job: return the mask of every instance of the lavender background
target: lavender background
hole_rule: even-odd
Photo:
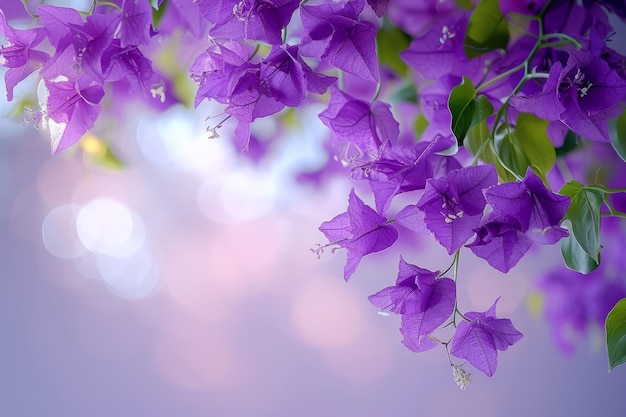
[[[559,262],[558,248],[542,248],[505,276],[464,252],[461,259],[460,302],[465,310],[485,310],[500,294],[499,314],[511,317],[525,339],[500,356],[500,365],[493,379],[474,371],[468,391],[457,389],[443,349],[415,355],[400,345],[399,318],[380,316],[365,297],[394,281],[400,252],[410,262],[432,269],[443,269],[451,261],[433,240],[404,242],[388,254],[368,255],[348,284],[341,279],[346,254],[326,252],[319,261],[309,250],[324,239],[317,226],[345,209],[349,184],[342,177],[320,189],[294,186],[290,176],[295,167],[314,167],[322,162],[318,140],[324,128],[315,123],[293,130],[292,139],[274,153],[274,163],[253,165],[229,149],[226,137],[208,142],[202,115],[212,110],[206,108],[191,114],[177,107],[160,116],[138,109],[128,124],[118,126],[112,142],[129,167],[121,171],[105,170],[88,161],[79,147],[51,158],[46,140],[31,127],[9,120],[10,105],[0,101],[0,334],[0,416],[16,417],[45,416],[300,416],[446,416],[458,414],[489,416],[570,415],[621,415],[626,367],[608,373],[601,331],[582,342],[576,356],[566,358],[557,350],[537,312],[532,280],[542,269]],[[316,108],[302,120],[313,120]],[[269,122],[263,130],[277,129]]]

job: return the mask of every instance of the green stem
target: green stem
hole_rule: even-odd
[[[525,63],[522,63],[517,66],[495,77],[476,87],[475,91],[477,93],[482,90],[498,81],[507,77],[512,74],[525,68]]]
[[[615,188],[613,189],[609,188],[599,185],[589,185],[584,188],[596,190],[609,194],[611,194],[626,193],[626,188]]]
[[[564,44],[573,44],[577,49],[581,49],[582,45],[579,41],[572,37],[566,34],[562,33],[551,33],[543,35],[539,38],[541,41],[545,41],[552,38],[556,38],[560,39],[566,43]]]

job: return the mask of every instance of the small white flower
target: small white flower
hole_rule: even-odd
[[[467,386],[471,381],[470,376],[471,378],[471,373],[467,373],[462,367],[462,365],[452,365],[454,381],[461,390],[465,390]]]

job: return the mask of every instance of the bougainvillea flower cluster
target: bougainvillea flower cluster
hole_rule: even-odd
[[[329,129],[321,147],[329,152],[328,162],[321,170],[302,174],[318,183],[339,172],[353,182],[346,211],[323,223],[319,229],[329,241],[313,250],[319,255],[326,249],[345,250],[347,258],[343,276],[346,281],[357,274],[363,257],[405,242],[431,238],[452,261],[442,274],[412,249],[418,267],[401,258],[395,286],[386,282],[368,299],[376,308],[399,316],[402,344],[415,353],[443,347],[458,385],[464,390],[471,378],[462,366],[466,362],[490,377],[496,372],[498,355],[523,338],[509,319],[496,317],[496,301],[484,312],[471,311],[457,299],[458,287],[473,284],[459,263],[461,253],[477,256],[502,274],[517,266],[534,245],[560,245],[565,265],[574,272],[548,272],[538,285],[546,295],[546,316],[561,347],[573,349],[563,335],[565,326],[584,333],[590,322],[601,323],[626,288],[623,278],[604,279],[620,257],[611,255],[623,242],[623,224],[607,229],[603,217],[625,218],[623,174],[626,148],[626,60],[616,45],[623,36],[626,5],[623,1],[397,0],[123,0],[93,1],[88,11],[50,5],[24,6],[33,21],[12,25],[13,8],[0,10],[0,63],[3,67],[8,101],[14,101],[16,86],[28,79],[36,80],[39,108],[30,109],[31,118],[49,134],[53,154],[72,146],[91,130],[98,130],[104,107],[114,99],[119,108],[132,97],[166,107],[178,101],[195,108],[210,100],[222,107],[216,122],[207,126],[208,138],[218,138],[223,130],[231,134],[235,147],[258,161],[281,135],[264,131],[257,122],[266,117],[297,120],[302,109],[316,105],[319,121]],[[192,99],[176,94],[181,72],[196,89]],[[164,57],[186,66],[177,72],[155,63]],[[178,42],[175,50],[162,51],[172,38]],[[614,243],[611,250],[601,243],[605,238]],[[591,273],[589,281],[577,275]]]

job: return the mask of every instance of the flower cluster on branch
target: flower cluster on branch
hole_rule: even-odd
[[[118,93],[164,102],[172,81],[155,69],[151,57],[163,38],[181,36],[199,52],[186,70],[196,86],[194,107],[207,100],[223,105],[222,119],[206,131],[215,138],[227,123],[234,128],[233,143],[241,151],[249,150],[255,119],[285,116],[285,109],[325,103],[319,118],[329,131],[326,147],[349,171],[352,181],[368,185],[375,207],[365,204],[352,188],[347,210],[319,227],[330,243],[316,248],[318,255],[328,247],[347,250],[344,280],[354,275],[363,256],[392,247],[401,234],[430,234],[454,259],[444,274],[410,264],[401,258],[396,282],[368,298],[379,309],[400,315],[403,344],[414,353],[444,347],[458,385],[465,389],[470,377],[452,357],[463,360],[490,377],[496,372],[498,351],[505,351],[523,337],[508,319],[496,317],[496,302],[484,312],[464,312],[457,302],[457,286],[464,275],[459,269],[459,254],[465,248],[504,274],[514,268],[533,245],[560,244],[568,276],[549,271],[540,284],[548,296],[547,316],[561,345],[571,348],[562,338],[565,323],[582,332],[590,321],[600,323],[625,292],[626,283],[610,274],[600,275],[600,252],[610,254],[623,245],[624,225],[618,219],[612,228],[604,227],[603,217],[626,217],[624,162],[626,158],[626,60],[611,22],[626,20],[624,1],[510,0],[116,0],[94,1],[88,11],[23,2],[31,20],[25,30],[9,24],[15,9],[0,9],[0,62],[5,68],[7,100],[13,100],[15,87],[29,77],[39,78],[39,109],[33,109],[34,120],[49,132],[53,154],[72,146],[97,125],[105,97]],[[569,292],[594,311],[567,318]],[[579,273],[595,273],[592,284],[578,278]],[[435,333],[446,327],[454,329],[447,340]],[[331,157],[328,165],[315,175],[336,171]],[[612,242],[613,248],[605,250],[600,242]]]

